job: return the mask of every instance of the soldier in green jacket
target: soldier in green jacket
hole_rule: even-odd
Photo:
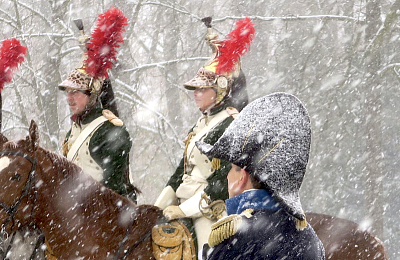
[[[223,201],[228,198],[227,183],[226,177],[232,165],[226,161],[208,157],[200,152],[195,145],[196,140],[211,144],[214,144],[234,119],[240,110],[246,105],[248,100],[245,88],[246,84],[245,77],[240,68],[240,63],[237,59],[232,69],[223,73],[217,73],[220,64],[219,47],[224,43],[218,40],[216,35],[212,33],[210,25],[207,39],[214,51],[214,56],[207,64],[198,71],[195,77],[183,85],[189,90],[194,91],[195,102],[202,114],[195,125],[190,131],[185,141],[185,148],[182,160],[176,170],[170,178],[166,186],[154,204],[162,209],[165,216],[170,220],[180,218],[189,218],[193,223],[199,254],[211,231],[211,226],[223,213],[224,205]],[[220,207],[223,210],[215,210]]]
[[[84,172],[90,175],[96,180],[120,194],[125,196],[128,195],[126,182],[128,166],[128,160],[129,154],[132,144],[129,134],[122,122],[113,112],[104,108],[96,92],[89,86],[90,78],[82,69],[75,69],[59,86],[60,89],[65,91],[70,109],[73,114],[71,118],[72,122],[71,128],[67,134],[63,146],[63,154],[69,159],[82,168]],[[96,82],[96,84],[104,84],[101,82]],[[107,81],[105,85],[111,86]]]
[[[114,98],[114,95],[107,71],[112,65],[116,58],[116,49],[122,42],[122,35],[125,18],[121,12],[109,9],[108,15],[99,16],[96,28],[90,38],[84,34],[82,21],[76,19],[75,23],[81,32],[79,39],[80,46],[84,52],[81,65],[71,71],[67,77],[58,87],[66,93],[68,104],[72,113],[72,123],[71,128],[67,134],[63,146],[63,154],[70,160],[82,168],[84,172],[90,175],[95,179],[121,195],[128,196],[135,202],[138,190],[129,182],[129,154],[132,144],[130,136],[122,121],[118,117],[118,113]],[[116,20],[113,24],[105,33],[100,25],[107,22],[105,16]],[[110,53],[105,54],[101,51],[108,48]]]

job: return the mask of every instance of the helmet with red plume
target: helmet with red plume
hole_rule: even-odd
[[[10,38],[12,39],[7,39],[2,42],[0,49],[0,111],[2,107],[2,99],[1,92],[3,89],[5,83],[11,82],[13,74],[13,72],[17,70],[18,66],[24,61],[27,50],[26,46],[22,46],[20,42],[14,38]],[[0,130],[1,128],[2,120],[2,116],[0,112]]]
[[[184,84],[185,88],[192,90],[196,88],[214,88],[217,92],[217,98],[215,104],[218,105],[232,90],[233,85],[238,86],[233,82],[240,77],[240,82],[245,84],[244,74],[241,70],[240,61],[240,56],[244,55],[249,49],[250,44],[254,37],[255,32],[254,25],[248,17],[236,23],[236,27],[227,37],[225,41],[217,40],[218,36],[213,33],[211,26],[211,18],[207,17],[202,20],[208,28],[208,32],[206,39],[213,51],[213,56],[203,67],[199,69],[195,77]]]
[[[123,15],[122,11],[112,6],[109,10],[104,13],[99,15],[96,25],[96,27],[90,37],[85,37],[82,23],[76,23],[82,34],[82,35],[79,39],[81,45],[85,51],[82,65],[70,72],[66,79],[57,86],[62,90],[68,88],[78,90],[91,95],[90,103],[95,103],[100,95],[102,91],[104,81],[108,78],[108,70],[111,69],[113,64],[117,58],[117,49],[123,42],[122,34],[125,30],[125,26],[127,26],[127,18]]]
[[[27,48],[20,43],[16,38],[10,38],[12,39],[7,39],[2,42],[0,49],[0,93],[4,87],[5,83],[11,82],[13,73],[24,60],[27,52]]]

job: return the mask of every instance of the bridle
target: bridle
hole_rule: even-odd
[[[16,211],[21,203],[23,198],[28,195],[31,190],[33,186],[33,181],[35,174],[34,175],[36,168],[37,162],[36,164],[36,159],[34,159],[28,155],[21,152],[15,151],[2,151],[4,152],[0,152],[0,157],[10,155],[19,156],[24,158],[30,162],[31,162],[32,166],[27,180],[25,184],[24,188],[20,196],[15,203],[11,206],[8,205],[0,201],[0,208],[4,210],[9,215],[3,223],[2,226],[3,228],[10,221],[14,219],[14,216]]]
[[[24,197],[28,196],[28,195],[34,186],[33,185],[35,177],[35,173],[37,164],[37,160],[24,153],[17,151],[9,151],[5,150],[7,151],[0,152],[0,157],[9,155],[18,156],[22,157],[31,162],[32,166],[27,180],[21,194],[14,204],[10,206],[5,203],[0,201],[0,209],[4,210],[8,215],[5,219],[1,226],[1,233],[5,233],[4,231],[7,226],[10,222],[12,223],[11,230],[13,230],[15,223],[15,214],[22,201]],[[11,245],[14,239],[15,232],[14,232],[10,243],[8,248],[4,254],[6,255],[9,250],[11,249]],[[31,215],[33,214],[34,205],[33,207]],[[36,195],[35,198],[36,201]]]
[[[20,196],[14,204],[10,206],[0,201],[0,209],[4,210],[8,215],[8,216],[4,221],[1,226],[0,235],[11,220],[12,224],[11,230],[13,229],[15,222],[15,214],[22,201],[24,197],[28,196],[30,192],[34,189],[36,166],[37,168],[37,160],[26,154],[18,151],[9,151],[5,150],[7,151],[0,152],[0,158],[4,156],[10,155],[22,157],[29,161],[32,165],[30,170],[29,175],[22,192]],[[151,230],[145,234],[124,252],[122,258],[119,257],[131,231],[132,227],[130,225],[126,232],[125,236],[120,243],[118,251],[114,259],[124,259],[146,239],[151,236]],[[36,251],[40,244],[44,242],[44,236],[40,236],[38,240],[33,253],[29,259],[34,259]],[[0,251],[0,255],[4,255],[1,259],[5,259],[7,252],[11,250],[11,247],[16,231],[14,231],[11,241],[5,253]],[[33,215],[33,211],[35,207],[36,201],[36,191],[34,190],[34,199],[32,208],[31,217]]]

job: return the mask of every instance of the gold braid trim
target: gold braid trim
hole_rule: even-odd
[[[254,121],[252,125],[248,131],[246,135],[246,137],[244,143],[243,143],[241,151],[243,152],[244,149],[247,143],[248,139],[249,138],[252,131],[255,125],[255,123],[258,121]]]
[[[252,217],[252,212],[255,210],[251,209],[247,209],[240,214],[234,214],[222,219],[215,223],[211,226],[211,232],[208,241],[209,247],[213,247],[219,244],[230,237],[236,234],[241,225],[243,221],[243,217],[244,215],[247,219],[248,218]]]
[[[235,214],[227,217],[213,224],[211,228],[211,232],[208,241],[209,247],[213,247],[219,244],[236,233],[240,226],[242,222],[242,216],[237,214]]]
[[[46,247],[45,252],[45,258],[48,260],[57,260],[56,256],[55,256],[53,251],[49,244],[47,239],[45,239],[45,243]]]
[[[186,174],[187,158],[187,152],[189,144],[191,139],[195,134],[194,132],[190,132],[186,138],[183,142],[185,143],[184,156],[184,166],[183,173]]]
[[[279,146],[279,145],[284,139],[283,137],[275,146],[262,157],[258,162],[259,163],[269,155],[275,148]]]
[[[307,226],[308,224],[306,219],[302,220],[296,218],[295,220],[296,224],[296,229],[300,231],[304,230]]]
[[[70,146],[68,141],[64,141],[64,143],[62,145],[62,152],[63,156],[64,156],[66,157],[69,151]]]
[[[212,170],[219,170],[221,167],[221,160],[216,158],[213,158],[211,162],[211,166]]]

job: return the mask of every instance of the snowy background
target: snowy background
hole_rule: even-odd
[[[3,91],[2,132],[11,139],[26,137],[30,120],[34,119],[40,126],[42,147],[58,152],[70,122],[69,113],[64,94],[57,89],[57,85],[80,62],[81,52],[77,44],[78,31],[72,20],[82,18],[88,35],[92,31],[98,14],[104,13],[111,5],[121,9],[129,20],[124,44],[119,51],[118,62],[110,75],[117,96],[120,113],[133,139],[133,149],[131,153],[131,178],[143,192],[138,203],[153,203],[177,165],[183,153],[183,139],[200,114],[194,104],[192,93],[185,90],[182,84],[192,78],[211,53],[204,40],[206,30],[200,19],[212,15],[215,30],[222,37],[230,32],[237,20],[249,16],[256,25],[256,36],[250,51],[243,57],[242,66],[247,78],[250,100],[274,92],[288,92],[300,98],[308,109],[312,122],[313,140],[308,170],[301,191],[304,210],[333,215],[355,221],[379,237],[388,249],[389,259],[400,259],[400,226],[397,220],[400,212],[399,142],[400,78],[400,0],[305,0],[301,1],[285,0],[242,1],[238,0],[171,1],[151,0],[8,0],[0,2],[1,40],[14,36],[28,47],[28,57],[12,80]]]

